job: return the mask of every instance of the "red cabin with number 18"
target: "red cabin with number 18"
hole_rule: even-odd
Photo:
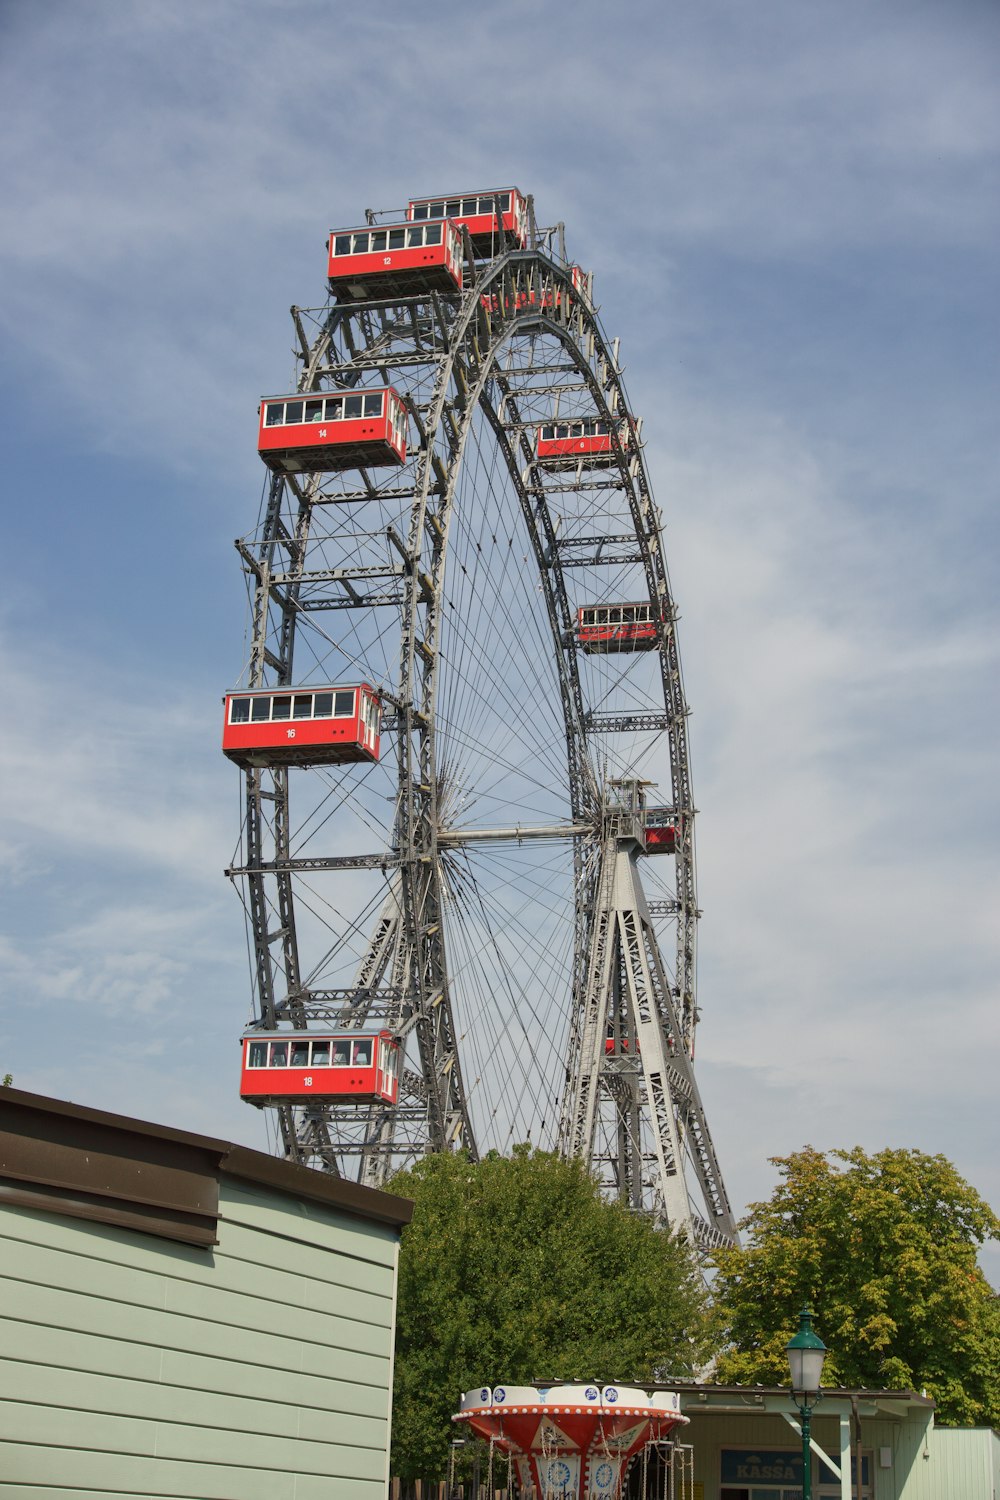
[[[398,1094],[400,1045],[389,1030],[371,1032],[316,1033],[301,1031],[268,1034],[254,1031],[244,1034],[240,1097],[258,1106],[277,1105],[319,1098],[363,1104],[381,1101],[395,1104]]]

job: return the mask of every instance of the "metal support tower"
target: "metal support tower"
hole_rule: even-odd
[[[572,1034],[562,1126],[564,1152],[589,1160],[622,1203],[637,1211],[649,1210],[700,1249],[732,1243],[736,1232],[673,993],[660,955],[652,918],[639,876],[638,861],[645,848],[642,783],[624,780],[609,787],[585,975]]]

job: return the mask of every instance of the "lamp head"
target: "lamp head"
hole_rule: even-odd
[[[785,1347],[789,1363],[793,1393],[810,1394],[819,1391],[826,1348],[822,1341],[812,1330],[810,1309],[807,1304],[801,1311],[799,1329]]]

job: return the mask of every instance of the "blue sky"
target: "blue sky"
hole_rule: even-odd
[[[642,415],[656,497],[663,509],[691,717],[702,905],[700,1079],[728,1187],[738,1209],[771,1189],[769,1156],[812,1145],[912,1146],[946,1155],[998,1207],[997,555],[1000,276],[997,271],[1000,13],[992,3],[635,3],[614,15],[597,3],[350,7],[330,0],[216,3],[7,0],[0,13],[3,341],[0,357],[8,562],[0,618],[4,688],[0,1059],[21,1086],[263,1145],[262,1121],[236,1098],[235,1042],[251,1003],[241,910],[222,874],[239,836],[239,778],[218,752],[219,696],[242,671],[246,599],[231,539],[252,528],[263,480],[253,441],[257,399],[291,381],[289,304],[322,301],[325,234],[417,194],[516,184],[534,193],[541,223],[565,220],[570,255],[592,270],[605,328],[619,336],[632,408]]]

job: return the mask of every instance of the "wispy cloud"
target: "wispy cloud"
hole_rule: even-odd
[[[129,682],[120,665],[100,668],[65,647],[57,664],[45,650],[26,658],[26,639],[8,632],[0,658],[0,697],[18,710],[7,717],[0,741],[0,804],[7,838],[41,869],[58,856],[100,864],[114,863],[122,873],[138,870],[187,879],[199,887],[210,881],[237,839],[231,821],[218,803],[222,769],[205,763],[199,748],[218,738],[217,704],[193,702],[173,685],[165,692],[156,681]],[[10,871],[15,880],[24,877],[19,861]]]

